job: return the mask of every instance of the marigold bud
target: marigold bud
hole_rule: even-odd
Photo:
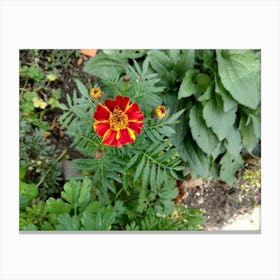
[[[166,116],[167,112],[167,110],[165,106],[163,105],[159,105],[161,106],[157,106],[153,109],[152,114],[153,119],[160,120]]]
[[[101,149],[97,150],[94,152],[94,158],[97,159],[102,159],[103,157],[103,152],[104,154],[103,150],[99,150]]]
[[[130,76],[129,75],[125,75],[123,78],[124,82],[129,82],[130,80]]]
[[[102,96],[102,92],[100,88],[92,88],[90,92],[90,95],[93,101],[98,102],[100,101]]]

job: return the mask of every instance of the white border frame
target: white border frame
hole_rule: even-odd
[[[1,0],[1,111],[1,149],[0,156],[1,168],[0,219],[1,223],[0,250],[0,279],[159,279],[280,279],[279,262],[279,186],[279,73],[279,2],[275,0],[251,1],[108,1],[27,1]],[[90,48],[262,48],[262,233],[257,235],[247,234],[210,234],[206,235],[168,234],[107,234],[41,234],[35,235],[19,234],[18,229],[18,63],[18,50],[24,48]]]

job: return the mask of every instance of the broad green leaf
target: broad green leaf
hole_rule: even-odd
[[[181,54],[179,49],[172,49],[168,50],[168,55],[171,59],[173,63],[176,63],[178,59],[179,59]]]
[[[250,152],[251,152],[258,142],[259,139],[256,136],[253,123],[252,120],[246,127],[246,118],[243,116],[242,116],[239,123],[239,128],[241,135],[242,139],[242,143],[245,148]]]
[[[199,105],[195,105],[190,111],[189,119],[189,124],[191,128],[191,132],[194,139],[197,143],[200,148],[207,154],[210,155],[213,151],[218,146],[219,142],[212,130],[207,127],[204,120],[202,116],[202,111]]]
[[[183,80],[181,84],[179,89],[178,96],[179,99],[188,97],[201,91],[198,86],[198,85],[195,84],[193,80],[197,71],[193,69],[187,71]]]
[[[129,58],[134,59],[144,56],[146,52],[146,50],[140,50],[142,49],[136,50],[129,50],[131,49],[125,50],[121,49],[117,50],[115,49],[109,50],[111,49],[107,49],[103,50],[103,53],[111,57],[111,58],[118,59]]]
[[[215,95],[215,98],[210,98],[212,99],[208,100],[203,109],[203,117],[206,122],[207,126],[212,128],[213,132],[217,135],[219,140],[222,141],[228,134],[230,130],[231,130],[236,117],[235,112],[236,110],[234,109],[230,111],[226,112],[224,112],[221,98],[217,95]]]
[[[31,184],[25,183],[21,181],[20,182],[20,209],[24,209],[31,201],[32,200],[37,197],[38,193],[38,189],[36,185],[35,184]]]
[[[211,82],[211,80],[210,76],[205,73],[200,73],[198,74],[197,74],[195,79],[196,81],[196,83],[202,92],[205,92],[206,90],[209,86]]]
[[[215,92],[220,95],[223,101],[223,108],[224,112],[226,112],[230,111],[234,109],[237,109],[237,105],[238,103],[234,100],[230,94],[224,87],[221,83],[220,79],[217,76],[215,79]]]
[[[245,50],[217,50],[216,53],[217,54],[218,68],[219,75],[223,84],[225,88],[229,91],[233,98],[243,105],[244,105],[255,110],[259,104],[260,100],[260,61],[257,55],[253,51]]]
[[[220,172],[220,176],[227,184],[232,185],[236,179],[235,173],[243,167],[243,162],[242,158],[239,154],[234,156],[229,153],[226,153],[222,158],[220,162],[221,166]]]
[[[210,161],[208,156],[202,152],[195,142],[193,141],[188,137],[186,137],[184,145],[180,145],[177,147],[181,156],[183,160],[187,162],[193,172],[202,177],[207,177],[210,164]]]
[[[64,231],[69,230],[73,231],[81,229],[80,228],[80,222],[78,216],[74,215],[75,216],[71,216],[67,213],[66,213],[58,216],[58,220],[59,224],[55,226],[57,228],[55,229]]]
[[[258,139],[261,137],[261,126],[259,118],[257,116],[251,115],[251,119],[255,135]]]
[[[223,144],[220,142],[216,149],[212,151],[211,155],[212,157],[213,162],[219,155],[225,152],[225,148]]]
[[[84,68],[84,71],[90,74],[98,77],[102,79],[107,79],[109,75],[114,76],[119,75],[124,72],[125,65],[127,64],[127,60],[126,58],[120,59],[113,58],[105,54],[101,53],[99,53],[94,57],[89,60],[86,64]]]
[[[20,166],[20,179],[21,181],[24,177],[26,173],[26,168],[21,165]]]
[[[227,149],[230,154],[235,155],[239,154],[242,148],[241,137],[239,130],[232,128],[228,134],[225,140],[225,146]]]
[[[209,100],[211,97],[211,95],[214,89],[214,83],[212,82],[208,87],[206,90],[197,100],[201,102]]]
[[[35,97],[37,97],[37,96],[36,92],[34,92],[26,91],[24,94],[24,99],[27,101],[33,101],[31,100]]]
[[[182,52],[181,56],[177,61],[177,62],[174,67],[176,72],[178,73],[179,79],[183,79],[184,76],[186,72],[192,68],[193,68],[194,62],[194,54],[195,54],[194,50],[182,50]]]

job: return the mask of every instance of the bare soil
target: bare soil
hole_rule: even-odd
[[[254,208],[261,205],[261,193],[260,178],[256,174],[254,178],[254,171],[260,171],[260,159],[252,157],[245,165],[245,168],[239,172],[238,180],[231,187],[221,181],[205,180],[207,181],[197,180],[191,185],[190,182],[185,183],[186,188],[184,197],[182,201],[186,208],[199,208],[204,212],[206,221],[203,230],[219,230],[224,228],[228,223],[233,221],[237,217],[246,213],[253,212]],[[252,174],[249,180],[244,180],[245,174]],[[250,219],[250,215],[247,215],[248,219]],[[251,229],[249,225],[247,229]],[[240,230],[244,230],[244,228],[240,228]]]

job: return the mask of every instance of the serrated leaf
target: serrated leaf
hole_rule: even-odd
[[[112,206],[108,206],[106,207],[98,208],[97,212],[95,213],[84,212],[81,219],[84,231],[85,230],[110,230],[111,226],[114,222],[116,217],[114,212],[114,208]]]
[[[233,128],[234,129],[231,129],[225,140],[225,146],[229,152],[233,155],[235,155],[239,154],[242,148],[241,137],[240,133],[237,129]]]
[[[167,124],[173,124],[182,114],[185,110],[186,109],[183,109],[175,113],[171,116],[170,116],[166,122],[164,123]]]
[[[216,53],[217,54],[218,68],[219,75],[223,84],[225,88],[229,91],[233,98],[243,105],[253,109],[256,109],[260,101],[260,61],[256,54],[252,51],[246,50],[217,50]]]
[[[171,200],[175,198],[178,194],[178,188],[174,187],[173,188],[165,187],[165,188],[161,190],[158,194],[163,200]]]
[[[72,206],[62,201],[62,199],[58,198],[60,199],[49,198],[46,202],[46,211],[47,211],[51,214],[55,214],[57,215],[66,213],[70,213],[71,207]]]
[[[150,163],[148,159],[146,162],[146,164],[143,170],[142,186],[144,189],[147,185],[150,173]]]
[[[236,110],[234,109],[230,111],[226,112],[224,112],[221,98],[220,97],[216,95],[215,98],[210,98],[212,99],[208,100],[203,109],[203,117],[206,122],[207,126],[212,128],[213,132],[217,135],[219,140],[222,141],[228,134],[230,130],[231,130],[236,117],[235,112]]]
[[[157,175],[156,180],[157,186],[161,186],[161,184],[162,184],[164,180],[164,176],[163,171],[161,168],[158,168],[157,171]]]
[[[37,231],[38,230],[36,226],[32,223],[31,223],[27,225],[22,227],[21,230],[22,231]]]
[[[200,92],[200,90],[198,86],[193,82],[193,79],[197,71],[193,69],[187,71],[183,80],[181,84],[179,89],[178,96],[179,99],[188,97],[192,95]]]
[[[85,177],[82,182],[74,181],[76,180],[71,180],[64,185],[64,190],[65,191],[61,192],[61,197],[65,199],[68,203],[76,207],[78,206],[82,206],[88,202],[90,198],[90,180],[86,177]]]
[[[148,54],[150,61],[151,66],[157,73],[162,74],[166,74],[170,68],[172,64],[172,62],[170,58],[162,51],[158,50],[150,50]]]
[[[189,119],[189,124],[191,128],[191,132],[194,140],[196,141],[198,145],[206,154],[210,155],[213,151],[218,146],[219,142],[212,130],[207,127],[204,120],[202,116],[202,111],[200,106],[199,105],[195,105],[190,111]]]
[[[258,142],[258,139],[255,134],[253,123],[252,120],[246,127],[246,118],[243,116],[242,116],[239,123],[239,128],[241,135],[242,139],[242,143],[245,148],[250,152],[251,152]]]
[[[156,188],[157,184],[156,185],[156,180],[157,172],[155,163],[153,163],[151,168],[150,179],[150,184],[152,189]]]
[[[56,229],[59,230],[79,230],[80,228],[80,222],[78,216],[74,215],[75,216],[71,216],[67,213],[66,213],[58,216],[58,220],[59,224],[57,226],[56,224]]]
[[[234,156],[229,153],[226,153],[222,158],[220,162],[221,166],[220,172],[220,176],[227,184],[232,185],[236,179],[235,173],[240,169],[241,169],[243,165],[243,161],[242,158],[239,154]]]
[[[157,130],[163,135],[167,136],[171,136],[171,135],[176,133],[176,131],[172,128],[169,126],[161,126],[163,127],[159,127]]]
[[[134,176],[134,183],[136,182],[140,175],[142,171],[145,161],[145,157],[143,156],[141,160],[136,169]]]

